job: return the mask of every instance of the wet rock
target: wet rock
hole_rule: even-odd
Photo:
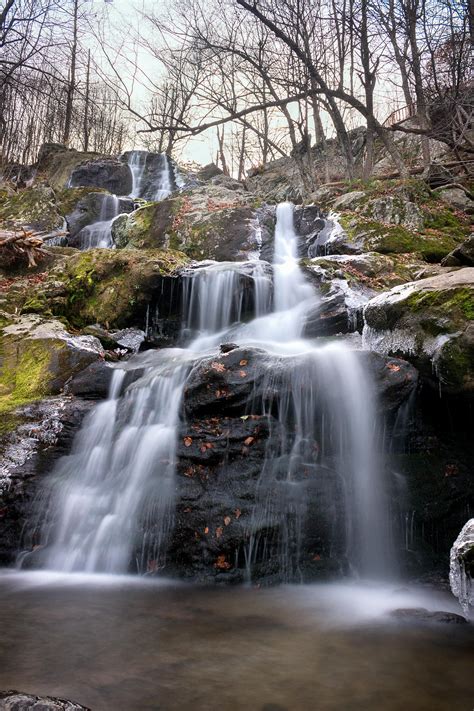
[[[68,242],[69,246],[79,246],[75,242],[73,238],[77,236],[84,227],[107,218],[104,214],[104,203],[108,200],[114,199],[109,194],[101,192],[90,192],[82,197],[75,206],[73,211],[66,214],[66,220],[68,227],[69,237]],[[134,207],[133,200],[126,198],[119,198],[117,206],[118,213],[128,213],[133,211]]]
[[[391,611],[391,616],[403,622],[419,622],[453,624],[466,624],[466,619],[460,615],[451,612],[439,611],[430,611],[424,608],[402,608]]]
[[[90,160],[74,168],[70,177],[70,187],[87,186],[92,186],[98,188],[102,188],[115,195],[129,195],[132,190],[132,175],[129,167],[118,159],[108,158],[98,158],[100,159]]]
[[[3,426],[0,435],[0,519],[2,534],[0,538],[0,565],[5,566],[14,563],[22,547],[26,546],[27,524],[34,528],[33,504],[44,476],[50,474],[56,460],[70,450],[73,438],[80,426],[85,415],[90,409],[92,403],[74,400],[69,397],[62,396],[38,401],[30,405],[18,408],[11,415],[3,416]],[[34,537],[34,530],[31,537],[31,548],[38,542]]]
[[[27,694],[13,690],[0,692],[0,708],[6,711],[91,711],[86,707],[74,702],[56,697],[43,697]]]
[[[474,518],[471,518],[465,525],[451,548],[450,557],[450,583],[452,592],[459,601],[466,617],[469,615],[469,609],[474,606]]]
[[[403,357],[415,364],[429,381],[439,381],[444,393],[470,394],[474,388],[474,330],[471,323],[474,313],[474,268],[464,268],[456,271],[396,287],[389,292],[373,298],[366,306],[364,312],[365,323],[364,338],[367,346],[379,352]]]
[[[474,267],[474,234],[458,246],[442,260],[442,266],[452,266],[454,267],[465,266]]]
[[[79,397],[90,400],[105,399],[108,395],[113,375],[113,368],[104,361],[99,361],[92,364],[73,377],[72,381],[67,385],[67,392]]]
[[[98,324],[106,330],[129,328],[141,328],[145,326],[148,307],[156,296],[166,302],[168,291],[170,296],[181,269],[188,261],[184,254],[170,250],[127,250],[94,249],[83,252],[76,252],[66,255],[58,265],[49,272],[46,279],[35,285],[25,284],[19,293],[8,294],[8,309],[60,317],[76,328],[83,328],[92,324]]]

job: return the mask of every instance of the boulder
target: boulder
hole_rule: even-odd
[[[469,617],[469,609],[474,606],[474,518],[471,518],[465,525],[451,548],[450,559],[450,583],[452,592],[458,599],[465,615]]]
[[[422,212],[415,203],[397,196],[385,196],[368,200],[360,211],[360,214],[375,221],[387,224],[401,225],[409,230],[416,231],[421,231],[424,225],[424,220]],[[337,204],[334,204],[335,209]]]
[[[103,351],[100,341],[91,336],[74,336],[67,332],[61,322],[53,320],[46,320],[37,315],[30,314],[11,319],[0,331],[0,344],[2,355],[2,365],[0,377],[0,411],[7,412],[17,407],[42,398],[47,395],[59,393],[71,377],[102,357]]]
[[[353,191],[344,194],[338,197],[333,201],[332,206],[333,210],[353,210],[359,206],[362,202],[366,200],[366,192],[362,191]]]
[[[72,378],[71,382],[67,385],[67,392],[79,397],[89,400],[105,399],[108,395],[114,371],[112,367],[103,361],[98,361],[91,364]]]
[[[90,711],[89,708],[68,700],[50,696],[42,697],[24,693],[13,690],[0,692],[0,708],[6,711]]]
[[[173,288],[181,269],[189,262],[184,254],[171,250],[127,250],[94,249],[65,255],[39,284],[24,283],[18,290],[8,290],[5,308],[17,311],[60,317],[76,328],[84,328],[92,324],[99,324],[107,330],[129,328],[145,328],[147,308],[157,298],[165,301],[173,297]]]
[[[74,187],[89,186],[104,189],[113,194],[123,196],[131,194],[133,184],[131,171],[127,164],[118,159],[110,158],[98,158],[84,162],[73,169],[70,178],[70,187]]]
[[[209,183],[189,190],[178,197],[168,198],[158,203],[144,206],[129,215],[114,220],[112,232],[114,240],[118,247],[142,249],[149,248],[167,248],[178,249],[194,259],[216,259],[220,261],[233,261],[245,259],[250,253],[259,251],[263,245],[273,239],[274,213],[259,207],[255,197],[242,189],[233,189],[217,184]]]
[[[459,245],[441,261],[442,266],[451,266],[456,267],[465,266],[474,267],[474,233],[460,245]]]
[[[0,228],[7,230],[26,228],[38,232],[50,233],[60,230],[63,226],[63,218],[59,211],[54,192],[51,188],[45,185],[39,184],[13,193],[4,191],[0,192]]]
[[[66,215],[66,220],[69,234],[68,241],[69,246],[75,246],[73,238],[77,236],[83,228],[98,221],[110,219],[120,213],[128,213],[133,211],[134,207],[133,200],[126,198],[116,198],[104,192],[89,192],[79,199],[73,210]]]
[[[474,201],[467,193],[467,191],[460,187],[445,187],[439,189],[439,196],[441,200],[456,210],[460,210],[470,214],[474,213]]]
[[[474,328],[472,322],[474,315],[474,268],[464,268],[459,270],[399,286],[370,300],[364,311],[365,324],[364,337],[366,346],[381,353],[399,356],[411,361],[421,370],[427,380],[438,382],[443,391],[455,394],[472,394],[474,387]]]

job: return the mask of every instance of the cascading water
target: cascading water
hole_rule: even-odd
[[[132,198],[143,198],[148,200],[157,201],[161,200],[169,196],[175,187],[176,180],[170,160],[166,154],[153,154],[146,151],[134,150],[128,154],[128,162],[132,175]]]
[[[163,565],[173,522],[177,439],[181,420],[181,404],[189,371],[211,356],[222,342],[259,347],[263,385],[248,403],[248,411],[261,411],[280,440],[270,436],[257,487],[244,550],[235,554],[243,556],[250,580],[255,566],[264,566],[277,551],[279,579],[296,580],[304,577],[300,566],[307,522],[314,517],[313,500],[327,498],[327,517],[342,501],[346,515],[346,552],[352,567],[365,575],[386,574],[390,566],[390,548],[381,482],[381,464],[377,458],[374,396],[358,354],[341,343],[321,345],[301,338],[307,315],[318,304],[318,296],[301,271],[297,256],[297,238],[293,226],[293,205],[286,203],[277,208],[272,288],[268,263],[256,261],[244,263],[204,263],[184,277],[184,338],[193,338],[186,349],[165,349],[136,356],[116,372],[110,399],[96,408],[78,435],[71,455],[62,459],[51,481],[48,511],[41,511],[45,565],[54,569],[117,572],[129,570],[154,571]],[[124,389],[125,370],[139,377]]]
[[[100,213],[98,221],[84,227],[80,233],[82,249],[101,248],[109,248],[113,246],[112,229],[112,225],[115,219],[120,213],[120,199],[115,195],[104,195],[102,200]]]

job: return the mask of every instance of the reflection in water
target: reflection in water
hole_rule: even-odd
[[[41,573],[8,575],[0,579],[0,687],[71,698],[98,711],[216,711],[282,711],[339,710],[388,711],[457,711],[472,709],[474,653],[470,626],[398,626],[385,613],[396,607],[421,606],[433,609],[457,609],[452,600],[401,590],[342,585],[292,586],[270,589],[206,589],[149,580],[98,576],[94,579]]]

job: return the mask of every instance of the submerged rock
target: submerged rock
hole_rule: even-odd
[[[466,624],[466,619],[460,615],[451,612],[439,611],[430,611],[424,608],[402,608],[391,611],[391,616],[403,622],[417,622],[453,624]]]
[[[92,711],[87,707],[83,706],[74,702],[56,697],[44,696],[41,697],[12,690],[7,691],[0,691],[0,708],[6,711]]]

